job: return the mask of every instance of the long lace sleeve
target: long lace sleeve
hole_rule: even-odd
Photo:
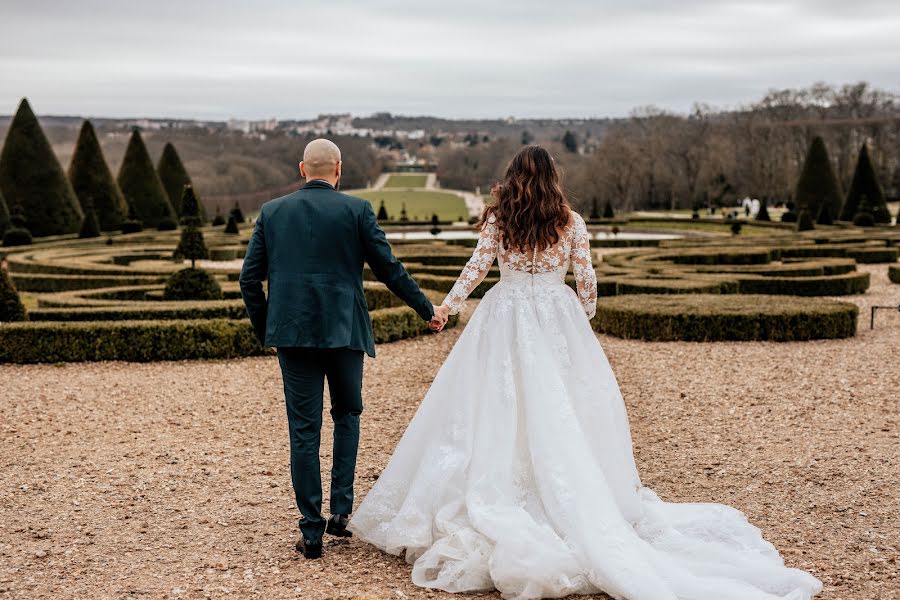
[[[573,238],[570,258],[575,279],[578,296],[589,319],[594,317],[596,312],[597,294],[597,283],[596,274],[592,265],[592,255],[588,233],[586,225],[582,217],[576,213],[573,213],[574,222],[573,229]]]
[[[458,279],[445,299],[443,304],[449,307],[451,314],[457,314],[462,307],[469,294],[483,281],[490,269],[497,255],[499,246],[499,229],[496,224],[496,218],[491,214],[480,233],[478,243],[471,257],[463,269]]]

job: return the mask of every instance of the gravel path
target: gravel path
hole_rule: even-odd
[[[456,597],[413,587],[406,563],[357,541],[328,543],[323,561],[303,561],[293,551],[296,523],[288,467],[287,433],[277,363],[270,357],[235,361],[141,364],[110,363],[0,367],[0,597],[133,598],[265,597],[398,599]],[[859,336],[849,340],[794,343],[644,343],[600,336],[628,402],[638,465],[644,482],[669,501],[722,501],[745,511],[794,566],[810,570],[825,582],[824,600],[900,599],[900,520],[897,398],[900,393],[900,314],[880,314],[873,332],[864,311]],[[358,473],[359,500],[383,466],[443,359],[460,333],[455,331],[379,347],[379,358],[366,364],[366,407]],[[898,304],[900,287],[886,283],[886,266],[862,267],[873,273],[873,290],[857,300],[865,310],[869,303]],[[323,467],[330,465],[330,451],[323,447]]]

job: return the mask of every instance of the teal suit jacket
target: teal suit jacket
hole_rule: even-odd
[[[240,277],[240,289],[255,332],[262,345],[274,347],[347,348],[375,355],[371,323],[363,287],[363,266],[367,262],[377,278],[427,321],[433,317],[432,303],[421,291],[400,262],[395,258],[370,204],[364,200],[338,192],[328,182],[313,180],[296,192],[263,204],[247,249]],[[268,279],[268,299],[261,283]]]

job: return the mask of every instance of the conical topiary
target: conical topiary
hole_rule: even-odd
[[[377,221],[387,221],[389,218],[385,205],[384,200],[381,200],[380,206],[377,215]]]
[[[224,230],[224,233],[231,234],[239,234],[239,228],[236,220],[234,214],[230,214],[228,221]]]
[[[170,201],[178,217],[182,217],[184,213],[181,205],[183,191],[186,185],[192,186],[192,182],[175,148],[171,143],[166,143],[157,166],[157,172]],[[207,221],[206,211],[197,197],[199,209],[198,216],[203,224]],[[196,189],[192,192],[196,198]]]
[[[815,224],[809,210],[803,208],[799,214],[797,223],[796,228],[797,231],[809,231],[815,229]]]
[[[76,195],[27,100],[23,99],[9,127],[0,158],[0,187],[8,207],[19,204],[34,236],[47,236],[74,233],[79,230],[83,215]]]
[[[0,235],[1,237],[10,226],[9,212],[1,191],[0,192]]]
[[[608,199],[605,204],[603,214],[603,218],[608,219],[612,219],[615,215],[611,202]]]
[[[853,224],[857,226],[866,227],[870,227],[875,225],[876,221],[872,211],[872,206],[867,195],[862,193],[858,206],[858,210],[853,219]]]
[[[136,128],[129,141],[117,179],[120,188],[131,208],[144,227],[154,228],[171,223],[176,223],[174,210],[166,192],[161,183],[139,132]]]
[[[822,225],[833,225],[834,221],[832,211],[832,206],[828,203],[823,202],[820,206],[820,210],[818,216],[816,220],[817,224]]]
[[[221,214],[220,208],[217,205],[216,209],[216,213],[211,224],[215,227],[221,226],[227,224],[224,218]]]
[[[14,284],[7,270],[0,265],[0,322],[10,322],[23,321],[27,320],[27,313]]]
[[[237,223],[245,223],[245,218],[241,208],[238,202],[236,201],[234,206],[230,213],[234,218]]]
[[[760,206],[758,211],[755,217],[755,220],[762,221],[771,221],[771,218],[768,212],[767,205],[767,199],[763,198],[760,202]]]
[[[199,203],[191,185],[184,185],[182,197],[179,203],[182,207],[183,212],[181,220],[183,227],[179,243],[174,254],[175,259],[191,259],[191,268],[195,267],[196,260],[207,259],[209,255],[202,233],[199,228],[201,223]]]
[[[794,197],[798,210],[807,210],[811,216],[819,214],[822,206],[827,204],[832,215],[838,214],[843,203],[838,180],[834,173],[823,138],[816,136],[810,146],[798,181]]]
[[[79,238],[95,238],[101,236],[101,227],[90,197],[85,201],[84,208],[84,216],[82,226],[79,233]]]
[[[434,213],[431,218],[431,222],[432,228],[431,226],[430,232],[434,237],[440,234],[442,230],[439,226],[439,217]]]
[[[869,212],[873,217],[876,223],[890,223],[890,217],[882,189],[879,183],[870,159],[867,146],[865,143],[861,149],[849,190],[840,214],[843,221],[855,220],[856,215],[861,212]],[[866,196],[869,202],[869,211],[862,211],[861,205],[863,196]]]
[[[597,196],[593,196],[592,199],[591,208],[589,217],[592,221],[600,218],[599,207],[599,200]]]
[[[137,216],[133,207],[129,207],[128,218],[124,221],[123,221],[121,230],[123,234],[142,232],[143,228],[143,224]]]
[[[400,220],[401,221],[408,221],[409,219],[405,203],[403,203],[401,207]]]
[[[32,235],[27,226],[27,222],[20,205],[14,205],[12,208],[12,214],[10,218],[11,226],[6,231],[3,236],[2,245],[6,247],[30,245],[32,242]]]
[[[82,208],[85,213],[88,201],[92,205],[101,230],[106,231],[119,230],[128,213],[128,205],[105,160],[93,127],[90,121],[83,122],[68,171],[68,175]]]

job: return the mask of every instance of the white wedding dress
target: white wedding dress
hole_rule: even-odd
[[[415,585],[454,592],[496,589],[509,599],[523,600],[602,591],[619,600],[807,600],[822,589],[820,581],[804,571],[785,567],[777,551],[739,511],[721,504],[665,502],[641,484],[634,461],[628,419],[615,376],[588,322],[596,308],[596,284],[586,226],[576,213],[556,247],[529,255],[505,250],[495,223],[486,223],[472,257],[445,302],[456,312],[499,256],[501,279],[483,298],[437,376],[387,466],[349,523],[353,533],[392,555],[405,551]],[[576,280],[577,294],[563,281],[571,262]]]

